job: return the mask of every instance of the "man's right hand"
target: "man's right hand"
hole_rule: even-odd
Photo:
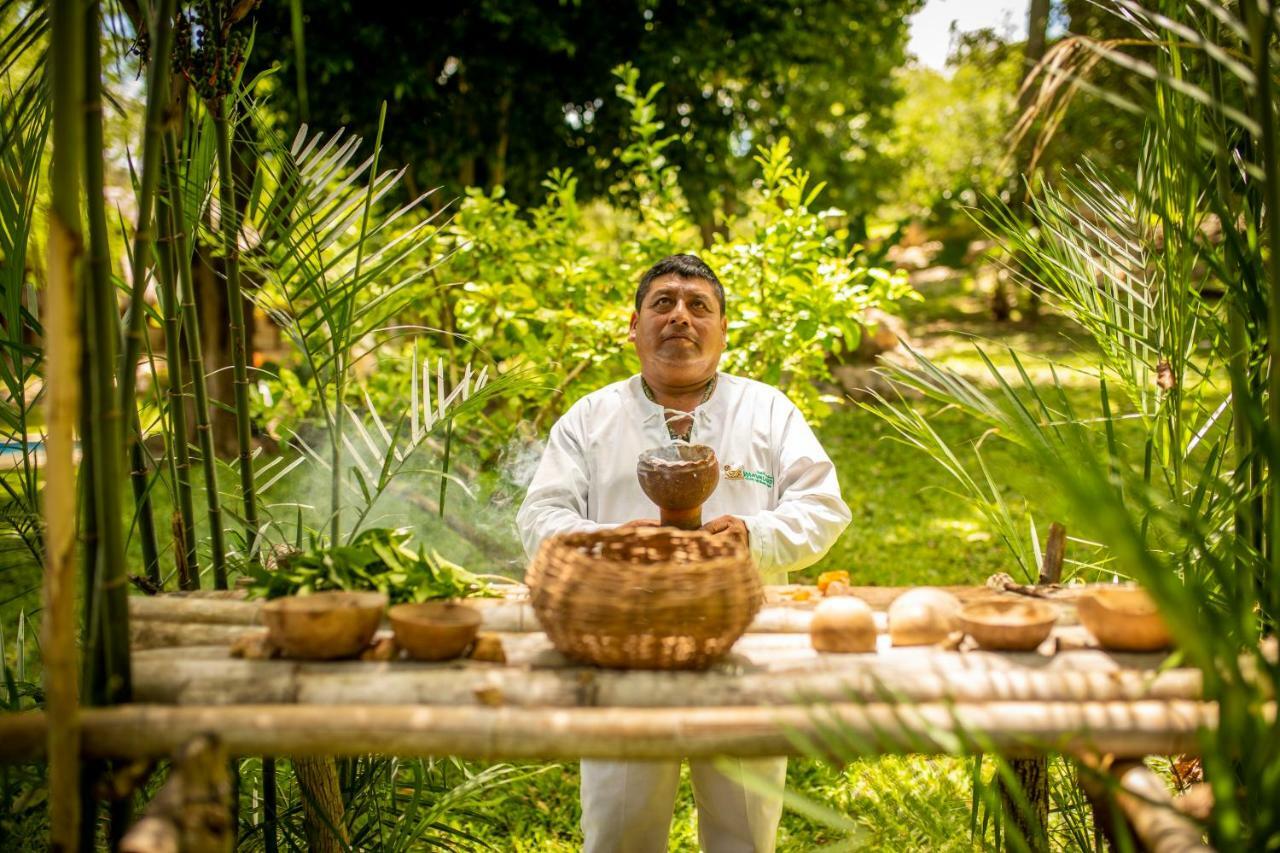
[[[656,519],[636,519],[619,525],[619,529],[623,529],[645,527],[661,527],[660,521]]]

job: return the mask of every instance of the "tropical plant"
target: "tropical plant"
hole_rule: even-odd
[[[1147,85],[1104,93],[1115,106],[1146,117],[1139,166],[1133,173],[1085,164],[1035,195],[1030,219],[996,203],[983,223],[1020,258],[1014,272],[1090,333],[1098,344],[1095,404],[1082,411],[1055,369],[1046,384],[1035,382],[1016,352],[1007,353],[1016,371],[1006,375],[978,344],[987,375],[981,386],[916,354],[911,365],[887,370],[892,379],[934,402],[966,411],[992,440],[1009,441],[1040,462],[1111,561],[1109,569],[1142,583],[1155,597],[1178,640],[1181,658],[1203,671],[1205,698],[1219,702],[1220,725],[1202,734],[1202,759],[1216,802],[1206,831],[1220,850],[1269,849],[1280,839],[1278,743],[1267,703],[1280,683],[1280,670],[1263,651],[1280,607],[1280,512],[1280,443],[1280,254],[1280,233],[1275,84],[1276,11],[1271,5],[1118,1],[1116,8],[1132,30],[1127,38],[1104,42],[1075,37],[1057,46],[1046,60],[1038,109],[1053,110],[1062,75],[1083,74],[1100,59]],[[899,430],[920,420],[904,402],[885,402],[880,411]],[[949,469],[959,465],[958,454],[920,442]],[[1135,443],[1121,427],[1127,419],[1142,425]]]

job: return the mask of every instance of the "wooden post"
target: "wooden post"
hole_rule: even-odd
[[[1000,787],[1003,810],[1007,821],[1011,821],[1033,852],[1048,850],[1049,770],[1047,758],[1038,756],[1033,758],[1010,760],[1010,768],[1020,790],[1015,792],[1002,782]],[[1042,585],[1059,583],[1065,554],[1066,528],[1055,521],[1051,526],[1037,582]]]
[[[231,810],[231,787],[227,771],[226,753],[220,742],[213,735],[200,735],[185,745],[174,758],[171,775],[150,804],[145,814],[126,834],[118,849],[124,853],[231,853],[236,836],[236,829]]]
[[[1051,524],[1038,581],[1040,585],[1060,583],[1062,566],[1065,554],[1066,530],[1062,524],[1055,522]]]

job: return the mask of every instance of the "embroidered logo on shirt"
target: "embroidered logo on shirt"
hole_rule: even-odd
[[[750,471],[744,470],[742,466],[733,466],[727,464],[723,466],[723,475],[725,480],[743,480],[757,483],[765,486],[769,488],[773,487],[775,480],[773,476],[764,472]]]

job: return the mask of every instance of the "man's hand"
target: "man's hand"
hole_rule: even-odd
[[[741,518],[730,515],[722,515],[704,524],[701,529],[717,536],[723,535],[738,539],[745,545],[749,545],[749,532],[745,523]]]
[[[625,529],[645,527],[657,527],[661,526],[659,520],[655,519],[636,519],[619,525],[619,529]]]

